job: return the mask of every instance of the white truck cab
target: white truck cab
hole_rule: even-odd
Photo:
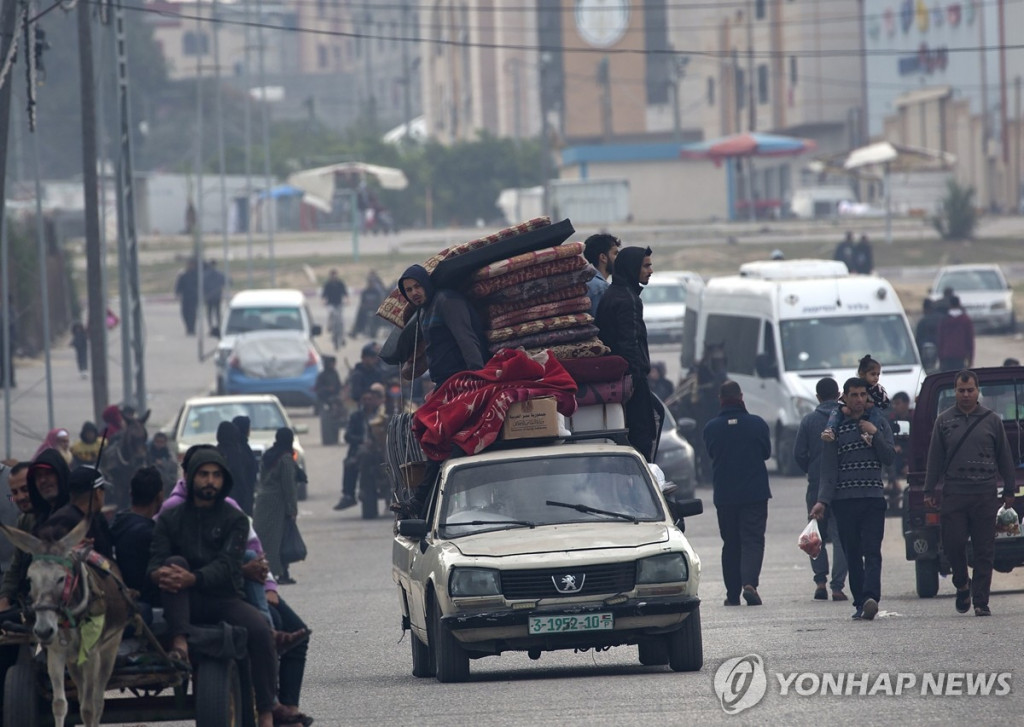
[[[724,344],[729,378],[740,384],[748,410],[766,419],[773,435],[773,454],[782,474],[799,475],[793,456],[794,439],[801,419],[816,407],[815,385],[820,378],[832,377],[842,386],[845,380],[856,375],[858,360],[868,353],[882,364],[881,383],[890,395],[903,390],[914,400],[924,376],[912,331],[901,302],[889,282],[877,276],[850,275],[841,261],[800,259],[779,261],[759,261],[741,266],[739,274],[711,279],[702,293],[695,340],[688,348],[698,354],[709,344]]]

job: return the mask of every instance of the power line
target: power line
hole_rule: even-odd
[[[477,42],[447,38],[426,39],[419,37],[319,29],[299,26],[286,26],[260,22],[211,17],[125,4],[124,9],[199,23],[215,23],[292,33],[366,40],[425,43],[463,48],[474,48],[496,50],[513,50],[533,52],[549,52],[556,51],[564,53],[614,56],[621,55],[665,56],[686,55],[728,60],[732,58],[732,49],[718,51],[686,49],[611,48],[571,47],[560,45],[542,45]],[[804,58],[886,57],[907,55],[908,51],[897,49],[884,49],[868,50],[855,48],[846,50],[752,51],[753,58],[795,57]],[[1024,50],[1024,43],[1016,44],[952,47],[946,49],[947,53],[972,53],[1014,50]]]

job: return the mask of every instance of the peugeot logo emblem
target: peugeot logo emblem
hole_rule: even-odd
[[[556,591],[563,594],[576,593],[582,590],[585,580],[585,574],[563,574],[565,575],[551,577]]]

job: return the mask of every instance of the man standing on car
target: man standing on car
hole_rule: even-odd
[[[705,445],[712,462],[713,482],[713,496],[722,541],[722,565],[727,594],[725,606],[738,606],[741,593],[748,605],[755,606],[763,604],[757,589],[763,560],[769,499],[771,495],[765,462],[771,455],[770,433],[767,423],[760,417],[747,412],[739,384],[730,380],[721,385],[719,395],[721,411],[708,422],[703,433]]]
[[[836,430],[835,441],[823,443],[818,496],[810,515],[820,521],[826,517],[826,508],[831,507],[837,524],[841,543],[847,559],[850,587],[853,594],[854,619],[872,620],[877,615],[881,588],[882,543],[887,505],[884,489],[883,467],[892,463],[894,456],[894,441],[888,423],[880,419],[882,427],[876,427],[867,417],[868,382],[855,376],[844,383],[843,399],[850,414],[843,416]]]
[[[940,413],[935,420],[928,453],[924,490],[926,506],[937,507],[935,493],[938,482],[942,480],[941,533],[943,550],[949,560],[956,593],[955,608],[960,613],[967,613],[973,599],[976,616],[990,616],[989,597],[993,566],[996,518],[1000,503],[997,491],[997,478],[1003,481],[1002,501],[1008,509],[1013,506],[1016,485],[1014,461],[1001,418],[992,411],[979,404],[979,381],[974,371],[964,369],[955,378],[956,405]],[[969,578],[966,548],[969,539],[972,545],[974,565],[973,578]]]
[[[610,354],[620,356],[627,361],[633,384],[633,394],[625,405],[625,416],[630,444],[650,462],[654,462],[664,414],[662,405],[652,395],[647,380],[651,368],[646,327],[643,318],[643,306],[640,295],[653,273],[651,248],[625,247],[618,253],[615,260],[613,281],[601,298],[595,318],[601,341],[610,348]]]
[[[794,447],[794,458],[799,467],[807,474],[808,484],[806,495],[806,503],[809,513],[817,501],[821,469],[822,440],[820,434],[827,426],[830,413],[838,407],[839,387],[834,379],[827,377],[819,380],[816,385],[816,393],[819,404],[815,410],[804,417],[799,427]],[[829,557],[824,545],[830,536],[833,547],[831,591],[833,601],[844,601],[849,600],[843,590],[847,572],[846,558],[838,534],[838,528],[834,514],[830,512],[828,519],[822,522],[819,527],[822,540],[822,550],[817,558],[811,558],[811,565],[816,589],[814,595],[814,600],[828,600]]]
[[[609,286],[608,278],[610,277],[621,242],[615,236],[605,233],[600,233],[589,236],[586,241],[583,254],[585,258],[597,271],[595,275],[587,284],[587,293],[591,303],[590,314],[595,317],[600,299]]]

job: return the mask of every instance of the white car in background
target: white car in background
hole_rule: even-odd
[[[649,343],[659,343],[681,341],[683,337],[684,321],[688,302],[699,300],[700,293],[704,286],[703,278],[697,273],[690,271],[653,272],[648,284],[644,287],[641,297],[644,307],[644,319],[647,329]]]
[[[1011,332],[1016,331],[1016,321],[1013,298],[1013,292],[999,266],[994,264],[964,264],[941,267],[938,272],[929,293],[929,298],[936,302],[942,300],[946,288],[951,288],[954,295],[958,296],[962,306],[977,329]]]

